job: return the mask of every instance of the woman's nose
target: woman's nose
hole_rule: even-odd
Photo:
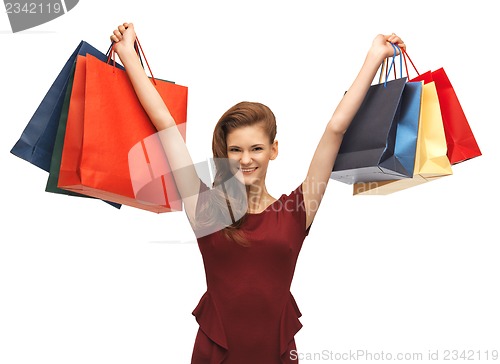
[[[243,152],[240,160],[240,164],[245,165],[249,165],[252,161],[252,160],[251,156],[249,152],[245,151],[246,152]]]

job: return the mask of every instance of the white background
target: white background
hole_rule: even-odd
[[[289,192],[301,182],[323,129],[343,94],[353,80],[376,33],[398,33],[408,45],[408,51],[420,72],[444,67],[458,95],[484,156],[453,166],[454,175],[389,196],[352,196],[351,187],[332,180],[299,258],[292,290],[303,315],[303,329],[295,336],[299,351],[305,354],[327,350],[339,353],[362,350],[374,353],[422,353],[425,359],[430,350],[443,357],[445,350],[480,350],[483,362],[487,351],[500,350],[498,196],[499,119],[498,29],[494,1],[255,1],[170,1],[111,2],[82,0],[74,9],[54,21],[20,33],[12,34],[6,13],[0,14],[1,124],[0,147],[2,206],[0,256],[0,363],[122,363],[188,363],[198,326],[191,313],[206,288],[202,260],[183,212],[157,214],[124,206],[120,211],[100,201],[43,192],[48,174],[9,153],[51,84],[81,39],[106,52],[112,30],[123,21],[133,22],[155,77],[170,79],[189,87],[187,143],[197,163],[211,156],[211,132],[223,111],[242,99],[268,104],[277,116],[280,157],[272,162],[268,178],[269,192],[276,197]]]

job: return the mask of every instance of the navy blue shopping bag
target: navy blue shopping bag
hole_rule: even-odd
[[[422,84],[418,82],[407,82],[407,77],[401,77],[391,81],[387,81],[390,68],[384,83],[372,85],[368,91],[362,104],[345,134],[331,174],[331,179],[350,184],[362,182],[372,182],[412,178],[413,174],[417,141],[422,91]],[[397,55],[395,51],[391,68]]]
[[[83,55],[90,54],[105,62],[108,60],[108,56],[101,52],[85,41],[81,41],[67,61],[26,126],[20,137],[11,150],[11,153],[48,172],[50,171],[50,165],[59,122],[60,117],[68,84],[71,76],[74,64],[78,55]],[[116,64],[116,66],[123,69],[122,65]]]
[[[61,132],[61,124],[66,124],[61,122],[67,113],[69,102],[68,96],[71,94],[71,83],[74,72],[75,63],[78,55],[83,55],[90,54],[107,63],[111,45],[106,54],[101,52],[85,41],[81,41],[69,58],[48,91],[33,115],[22,133],[19,139],[11,150],[11,153],[50,173],[46,191],[48,192],[61,193],[74,196],[88,197],[59,189],[55,188],[53,183],[57,183],[58,172],[55,167],[59,165],[60,161],[60,157],[57,152],[54,156],[54,148],[56,144],[58,131]],[[120,208],[122,204],[104,201],[114,207]],[[114,64],[119,68],[124,69],[120,64]]]

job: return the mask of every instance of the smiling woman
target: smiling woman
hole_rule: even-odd
[[[229,109],[218,122],[215,128],[213,142],[213,149],[214,157],[223,158],[228,158],[234,161],[243,175],[244,183],[247,187],[249,212],[261,212],[271,203],[276,200],[268,192],[265,185],[265,180],[269,163],[278,156],[278,142],[275,138],[277,131],[275,116],[269,108],[261,103],[251,102],[241,102]]]
[[[215,220],[222,229],[226,238],[246,247],[248,241],[240,229],[244,224],[247,214],[262,212],[268,206],[276,200],[266,191],[265,180],[269,161],[275,159],[278,153],[278,143],[275,139],[277,131],[275,116],[267,106],[256,102],[239,102],[224,113],[216,125],[213,133],[212,148],[216,170],[212,191],[203,191],[210,196],[204,205],[198,201],[197,217],[193,220],[196,226],[205,228]],[[243,184],[244,188],[236,183],[224,183],[229,180],[236,181],[233,176],[239,177],[238,181]],[[227,220],[227,209],[232,218]],[[204,235],[198,231],[197,236]]]
[[[303,327],[299,320],[301,314],[290,291],[298,256],[324,194],[344,134],[361,104],[382,61],[393,54],[392,43],[406,47],[396,34],[376,36],[359,73],[339,104],[327,125],[317,147],[304,180],[290,193],[274,199],[266,189],[266,177],[270,161],[278,157],[277,130],[275,116],[267,106],[257,102],[240,102],[225,112],[215,127],[212,143],[216,172],[212,188],[205,185],[198,176],[184,141],[170,112],[145,73],[134,49],[135,33],[133,25],[125,23],[115,30],[111,38],[140,101],[157,130],[162,132],[162,141],[177,187],[184,203],[186,213],[196,234],[205,269],[207,289],[193,313],[199,325],[192,356],[192,363],[256,364],[298,363],[294,335]]]

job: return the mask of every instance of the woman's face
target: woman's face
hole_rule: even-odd
[[[269,136],[265,133],[264,128],[258,124],[256,125],[241,127],[230,132],[227,136],[227,148],[228,158],[236,164],[243,177],[245,185],[261,185],[264,183],[269,161],[275,159],[278,153],[278,143],[276,140],[271,144],[269,140]]]

